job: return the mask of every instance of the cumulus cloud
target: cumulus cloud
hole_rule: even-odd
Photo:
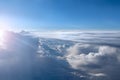
[[[110,77],[109,73],[108,73],[110,68],[112,69],[116,67],[114,66],[119,66],[120,68],[119,58],[118,58],[120,55],[119,56],[120,51],[119,48],[110,46],[108,45],[109,46],[103,45],[95,45],[89,44],[91,45],[86,44],[88,45],[84,44],[75,44],[75,45],[69,48],[68,51],[68,55],[66,55],[66,58],[69,64],[75,69],[77,69],[85,71],[89,73],[92,73],[92,75],[97,77],[97,76],[101,76],[99,75],[97,74],[102,73]],[[113,73],[113,69],[110,73]],[[116,70],[118,69],[117,67]],[[82,49],[81,47],[82,45]],[[104,75],[100,75],[102,76]],[[85,51],[87,52],[84,52]],[[94,72],[94,75],[93,74]],[[112,76],[113,78],[113,75]]]
[[[85,65],[86,65],[90,63],[94,63],[92,64],[98,63],[98,62],[100,58],[100,57],[104,56],[102,57],[107,56],[114,56],[112,55],[116,56],[117,52],[116,54],[117,50],[118,49],[111,47],[107,46],[103,46],[93,45],[95,46],[91,45],[81,44],[77,44],[73,46],[68,49],[68,55],[66,56],[69,62],[69,59],[71,63],[71,61],[75,64],[75,62],[77,62],[79,63],[75,65]]]

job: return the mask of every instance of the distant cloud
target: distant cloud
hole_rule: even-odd
[[[102,76],[107,76],[105,74],[101,73],[94,74],[92,73],[88,73],[93,76],[99,76],[97,77]]]

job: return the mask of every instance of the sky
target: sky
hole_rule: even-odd
[[[45,29],[54,30],[95,30],[120,30],[120,0],[0,0],[0,28],[7,29],[16,29],[14,30],[20,29],[39,30],[47,30]]]

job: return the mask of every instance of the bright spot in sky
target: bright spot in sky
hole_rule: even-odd
[[[2,30],[0,30],[0,48],[3,47],[4,43],[3,45],[4,41],[4,33],[6,33]]]
[[[0,30],[0,41],[2,39],[4,35],[4,31]]]

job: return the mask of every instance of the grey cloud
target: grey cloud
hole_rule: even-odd
[[[75,45],[69,48],[68,51],[68,56],[67,54],[66,58],[68,62],[71,66],[72,67],[76,69],[82,70],[87,72],[88,73],[97,74],[95,75],[91,75],[97,77],[98,72],[99,73],[102,73],[106,75],[106,76],[110,78],[110,79],[107,80],[111,80],[115,78],[116,80],[120,80],[119,79],[119,76],[118,79],[116,77],[114,74],[117,74],[112,72],[118,71],[116,72],[120,73],[118,69],[118,65],[120,67],[119,59],[120,55],[119,56],[120,50],[120,49],[116,47],[114,47],[107,45],[109,46],[103,45],[94,45],[90,44],[86,46],[86,44],[75,44]],[[82,49],[81,47],[82,45]],[[96,51],[97,49],[97,53]],[[117,69],[116,67],[117,65]],[[85,51],[87,52],[84,52]]]

